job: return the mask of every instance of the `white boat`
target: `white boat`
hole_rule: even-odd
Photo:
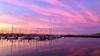
[[[22,37],[18,37],[18,40],[22,40],[26,38],[25,36],[20,36]]]
[[[40,37],[38,36],[34,36],[35,41],[36,40],[40,40]]]
[[[1,39],[5,39],[5,36],[0,36]]]

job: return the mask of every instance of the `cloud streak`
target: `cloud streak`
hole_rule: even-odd
[[[76,33],[77,31],[83,31],[89,28],[91,28],[95,30],[97,30],[94,28],[99,27],[100,22],[99,17],[100,16],[96,16],[98,15],[94,13],[94,10],[89,9],[92,7],[88,7],[88,9],[84,4],[84,2],[71,0],[66,1],[54,0],[32,0],[29,2],[28,2],[21,0],[0,0],[0,3],[8,4],[10,5],[5,5],[5,8],[3,5],[0,5],[1,6],[2,6],[3,9],[0,9],[3,12],[1,13],[0,11],[0,23],[3,23],[17,25],[21,25],[23,27],[39,28],[51,28],[55,29],[58,28],[63,30],[61,31],[59,32],[64,32],[66,31],[67,34],[67,31],[66,30],[70,30],[69,29]],[[27,10],[30,11],[34,12],[32,14],[29,12],[28,12],[29,15],[25,15],[27,14],[27,12],[22,9],[29,9]],[[14,8],[14,6],[17,6],[16,8],[16,12],[14,12],[12,13],[13,10],[9,8]],[[8,10],[7,8],[8,11],[3,10],[4,8],[5,10],[7,6]],[[44,7],[46,6],[45,3],[49,5],[48,7]],[[68,1],[71,3],[73,4],[71,5],[69,4]],[[42,2],[39,4],[35,4],[39,2],[40,2]],[[52,6],[50,5],[48,4],[52,4]],[[71,6],[73,5],[76,7]],[[78,8],[77,10],[75,9]],[[17,13],[18,12],[19,12],[21,13]],[[62,29],[65,29],[65,31],[64,30]],[[11,6],[12,4],[13,6]],[[86,30],[85,32],[87,32]],[[79,32],[81,33],[83,32]],[[42,4],[42,7],[41,5]],[[21,9],[21,12],[20,11]]]

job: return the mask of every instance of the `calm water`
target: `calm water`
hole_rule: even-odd
[[[100,56],[100,39],[98,38],[59,38],[61,39],[49,40],[43,41],[29,40],[31,41],[25,40],[20,41],[18,40],[0,40],[0,56]]]

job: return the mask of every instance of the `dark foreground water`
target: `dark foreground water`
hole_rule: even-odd
[[[100,39],[98,38],[71,38],[65,37],[67,38],[62,38],[53,40],[39,41],[33,40],[27,41],[29,40],[21,40],[23,41],[17,40],[0,40],[0,56],[100,56]]]

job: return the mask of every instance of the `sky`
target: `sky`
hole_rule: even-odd
[[[0,30],[1,32],[5,32],[6,33],[10,31],[11,32],[16,32],[14,33],[22,32],[26,32],[31,33],[29,32],[33,33],[33,32],[37,33],[41,32],[48,33],[46,32],[52,33],[56,33],[54,34],[61,33],[66,34],[66,33],[70,34],[71,33],[78,34],[76,33],[81,34],[89,34],[100,33],[100,0],[0,0]],[[13,28],[14,30],[11,29]]]

